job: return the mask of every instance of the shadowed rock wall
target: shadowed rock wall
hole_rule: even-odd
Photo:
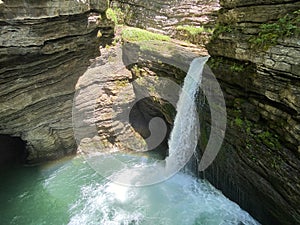
[[[72,122],[72,103],[74,88],[79,76],[83,74],[89,64],[89,60],[99,54],[99,41],[96,37],[98,29],[95,25],[87,27],[87,19],[90,11],[97,12],[103,15],[100,27],[103,35],[102,42],[107,42],[113,34],[112,25],[105,20],[104,12],[107,7],[107,2],[103,0],[85,2],[87,1],[33,1],[3,0],[0,5],[0,133],[20,137],[26,142],[29,154],[28,161],[32,162],[56,158],[72,152],[76,149],[73,133]]]
[[[287,14],[295,16],[295,11],[300,9],[300,1],[281,1],[277,0],[263,1],[221,0],[222,8],[218,17],[217,26],[214,37],[208,46],[209,53],[212,57],[210,64],[216,76],[219,80],[225,95],[228,114],[228,127],[223,147],[214,163],[203,175],[228,196],[250,212],[256,218],[264,224],[284,224],[291,225],[300,223],[300,180],[299,176],[300,172],[300,80],[299,72],[300,54],[300,40],[296,32],[279,39],[274,43],[261,43],[260,38],[264,38],[258,33],[267,32],[264,28],[265,24],[278,23],[279,19],[283,20]],[[270,42],[270,37],[275,36],[277,31],[269,31],[268,38],[264,42]],[[205,137],[203,137],[201,149],[205,148]],[[209,111],[205,118],[209,127]],[[209,135],[209,128],[204,128],[203,132]],[[288,25],[288,20],[283,26]]]

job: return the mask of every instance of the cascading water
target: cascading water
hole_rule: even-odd
[[[171,133],[170,138],[168,143],[170,156],[166,160],[166,164],[167,170],[174,169],[174,167],[179,169],[183,167],[188,161],[194,152],[197,145],[198,140],[199,136],[199,124],[198,115],[196,110],[195,101],[196,95],[202,80],[202,75],[204,66],[207,61],[209,57],[203,57],[194,59],[191,64],[188,72],[185,78],[183,87],[177,105],[177,113],[174,122],[174,126]]]
[[[37,167],[27,167],[0,173],[0,197],[1,201],[0,208],[0,224],[59,224],[80,225],[84,224],[95,225],[226,225],[257,225],[257,222],[237,205],[226,198],[206,181],[199,180],[192,176],[179,172],[169,179],[157,184],[142,187],[126,186],[120,185],[102,177],[90,167],[86,160],[81,157],[50,163]],[[178,113],[169,143],[170,147],[170,155],[166,160],[166,170],[172,168],[172,162],[177,166],[185,163],[194,149],[194,143],[198,138],[197,127],[195,127],[197,115],[193,107],[195,95],[201,79],[202,70],[207,58],[194,60],[191,66],[182,91],[177,107]],[[124,153],[116,153],[116,157],[128,159],[133,166],[140,167],[140,162],[152,164],[155,159],[148,159],[146,155],[131,155]],[[114,169],[114,165],[108,163],[103,167],[110,167]]]
[[[97,156],[89,159],[93,168],[100,172],[107,171],[107,167],[112,164],[118,165],[115,170],[109,170],[110,175],[106,174],[106,177],[121,184],[136,186],[140,186],[149,185],[163,181],[169,178],[182,169],[188,162],[195,151],[198,142],[200,129],[199,128],[198,114],[196,109],[195,100],[197,92],[201,83],[203,70],[205,64],[209,57],[201,57],[193,60],[184,81],[184,84],[182,89],[176,106],[177,112],[169,141],[169,156],[164,160],[144,160],[139,162],[138,158],[134,159],[121,156],[117,153],[113,155],[109,154]]]

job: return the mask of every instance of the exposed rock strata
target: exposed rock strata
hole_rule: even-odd
[[[219,33],[208,46],[209,52],[212,56],[211,65],[215,74],[220,81],[223,90],[225,94],[229,118],[229,128],[226,135],[225,144],[217,159],[205,175],[211,182],[222,190],[228,196],[238,202],[264,224],[284,224],[291,225],[300,223],[300,188],[300,146],[300,78],[299,74],[300,52],[299,37],[294,37],[279,39],[277,44],[267,49],[255,48],[250,44],[249,39],[257,37],[261,24],[274,22],[288,13],[300,9],[299,1],[243,1],[239,0],[231,1],[224,0],[220,3],[223,8],[218,18],[219,26],[225,28],[223,32]]]
[[[83,1],[45,1],[41,2],[25,1],[4,1],[0,6],[0,24],[1,28],[0,35],[0,98],[0,133],[21,137],[26,143],[29,154],[28,161],[32,162],[56,158],[72,152],[76,149],[73,135],[72,120],[72,103],[74,92],[74,88],[79,76],[85,71],[89,64],[89,59],[95,57],[99,52],[98,48],[99,42],[96,37],[98,29],[94,26],[87,27],[87,19],[90,11],[95,11],[103,14],[107,6],[105,1],[92,1],[88,4]],[[103,34],[103,43],[107,42],[113,34],[112,26],[103,18],[100,28]]]
[[[210,35],[206,33],[197,35],[191,35],[187,32],[181,31],[176,28],[180,25],[189,25],[197,27],[202,26],[208,28],[212,28],[216,19],[217,13],[216,13],[219,8],[219,1],[215,0],[206,1],[190,0],[174,0],[170,1],[160,0],[155,1],[133,0],[112,0],[112,6],[120,7],[125,13],[125,23],[130,26],[140,27],[148,30],[164,34],[183,40],[189,39],[192,43],[198,43],[204,38],[206,39]]]
[[[158,75],[180,83],[185,75],[191,61],[194,57],[207,53],[196,49],[190,51],[192,46],[181,46],[175,43],[157,42],[147,42],[145,43],[127,43],[121,48],[117,46],[109,49],[102,49],[102,56],[97,58],[87,72],[81,76],[76,86],[76,94],[73,111],[75,120],[75,134],[79,147],[82,152],[87,153],[111,150],[115,147],[121,150],[129,150],[140,151],[151,150],[150,145],[147,139],[151,134],[149,128],[149,121],[156,117],[162,118],[167,126],[167,132],[159,146],[155,146],[155,150],[159,152],[161,157],[165,157],[167,153],[167,142],[175,114],[175,108],[164,100],[162,96],[165,87],[160,89],[155,87],[158,81]],[[179,92],[173,93],[175,106],[178,99]],[[154,130],[154,133],[160,132]]]

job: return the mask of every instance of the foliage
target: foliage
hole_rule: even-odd
[[[142,41],[158,40],[159,41],[170,41],[171,39],[171,38],[165,35],[155,33],[145,30],[138,28],[130,27],[128,27],[122,30],[122,39],[125,41],[133,42]]]
[[[115,23],[115,25],[122,24],[124,21],[124,13],[120,10],[122,9],[118,8],[114,7],[116,8],[108,8],[106,11],[106,17]]]
[[[214,58],[210,58],[208,62],[208,65],[211,66],[209,67],[213,69],[218,68],[224,63],[223,58],[219,57],[218,58],[216,57],[212,57]]]
[[[230,67],[230,70],[233,72],[243,72],[245,70],[244,65],[239,64],[235,63]]]
[[[237,119],[236,117],[234,121],[236,126],[241,127],[242,127],[244,123],[242,119],[237,117]]]
[[[116,82],[116,86],[119,87],[124,87],[128,85],[129,81],[125,79],[123,80],[117,80]]]
[[[210,67],[210,68],[215,69],[220,68],[223,64],[226,69],[229,67],[229,70],[232,72],[238,72],[236,73],[244,72],[246,70],[247,66],[245,62],[241,61],[233,62],[222,57],[213,57],[212,59],[211,57],[208,63]],[[230,65],[232,66],[229,66]]]
[[[261,24],[259,28],[260,30],[257,36],[250,38],[250,42],[254,48],[261,48],[265,50],[266,50],[271,46],[275,45],[278,43],[278,39],[288,37],[290,37],[294,35],[299,35],[300,33],[300,10],[298,10],[286,15],[274,23]]]
[[[276,149],[277,150],[281,148],[281,144],[280,143],[277,135],[272,133],[268,130],[264,131],[259,131],[261,132],[255,135],[251,132],[251,130],[256,129],[258,129],[258,127],[250,121],[245,118],[242,118],[240,114],[241,114],[241,110],[237,110],[233,113],[237,115],[233,121],[232,120],[231,127],[233,124],[238,127],[242,130],[245,131],[248,136],[251,136],[268,147],[272,149]],[[248,138],[246,141],[246,146],[249,148],[251,144],[250,144]]]
[[[207,28],[202,27],[204,26],[197,27],[189,25],[180,26],[182,25],[176,27],[176,30],[181,31],[181,30],[186,31],[191,35],[194,36],[198,34],[200,34],[205,32],[206,33],[212,33],[213,31],[213,29]]]
[[[213,34],[213,38],[215,38],[224,33],[229,33],[233,32],[234,29],[233,29],[231,25],[227,25],[218,23],[219,24],[216,24]]]
[[[278,136],[276,135],[274,135],[268,131],[265,131],[263,132],[259,134],[258,133],[258,138],[267,146],[274,149],[279,149],[281,146],[278,140]]]

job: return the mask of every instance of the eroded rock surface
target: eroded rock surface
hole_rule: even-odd
[[[300,200],[300,181],[299,177],[300,171],[300,119],[300,78],[299,74],[300,52],[300,43],[299,36],[293,35],[289,37],[278,39],[278,43],[267,46],[254,46],[252,40],[257,40],[262,24],[274,23],[287,14],[300,9],[299,1],[243,1],[239,0],[231,1],[224,0],[220,2],[223,8],[218,18],[219,29],[214,38],[208,46],[209,53],[212,55],[211,66],[220,83],[225,95],[228,113],[228,128],[224,146],[217,159],[212,166],[206,173],[206,177],[215,185],[221,189],[225,194],[245,208],[256,218],[264,224],[286,224],[290,225],[300,223],[300,212],[299,208]]]
[[[29,154],[28,161],[33,162],[60,157],[76,150],[72,125],[72,103],[75,86],[79,76],[83,74],[89,64],[89,60],[99,54],[98,46],[100,44],[96,37],[98,29],[92,25],[87,28],[87,19],[90,11],[94,11],[103,14],[108,4],[103,0],[86,2],[82,1],[16,1],[1,1],[0,6],[0,79],[0,133],[21,137],[26,143]],[[102,16],[103,20],[100,25],[103,35],[102,43],[108,42],[113,34],[112,25]]]
[[[155,150],[159,152],[162,158],[166,156],[168,147],[167,142],[175,114],[175,108],[179,95],[179,90],[174,89],[172,95],[174,99],[172,107],[163,97],[163,91],[168,87],[164,86],[156,87],[160,81],[158,77],[164,77],[171,80],[174,84],[181,83],[192,59],[202,54],[206,54],[206,51],[197,50],[191,51],[193,45],[187,46],[182,46],[176,43],[158,42],[153,42],[152,41],[139,43],[125,43],[121,49],[119,45],[106,49],[101,50],[102,56],[95,59],[93,63],[86,73],[80,77],[76,87],[76,94],[74,99],[73,118],[75,118],[75,136],[81,152],[89,154],[115,149],[122,150],[132,150],[136,152],[142,151]],[[152,119],[158,117],[163,118],[167,131],[162,135],[163,139],[154,146],[149,141],[149,136],[157,134],[158,130],[150,130],[149,123]]]
[[[119,7],[125,12],[125,23],[130,26],[138,27],[152,31],[165,34],[182,40],[188,40],[193,43],[203,44],[209,36],[209,34],[205,32],[195,35],[191,35],[187,32],[178,29],[178,26],[183,25],[188,25],[196,27],[203,26],[207,28],[213,28],[217,16],[217,12],[220,7],[219,5],[219,1],[215,0],[204,1],[194,0],[175,0],[167,1],[161,0],[155,1],[133,0],[112,0],[112,6]]]

